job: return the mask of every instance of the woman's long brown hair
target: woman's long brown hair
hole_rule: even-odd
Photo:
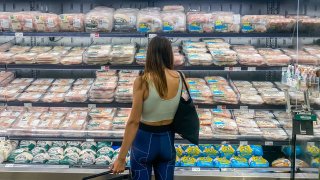
[[[169,40],[163,37],[155,36],[149,43],[147,52],[146,63],[144,73],[142,76],[143,81],[146,82],[150,81],[153,82],[156,89],[161,98],[164,98],[168,92],[167,81],[165,73],[165,69],[172,69],[174,68],[173,61],[173,55],[171,43]]]

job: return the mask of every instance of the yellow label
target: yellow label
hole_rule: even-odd
[[[215,22],[215,25],[220,26],[218,25],[222,25],[222,21],[218,20]]]

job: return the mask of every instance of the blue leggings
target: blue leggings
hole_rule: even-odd
[[[152,132],[141,129],[141,124],[132,146],[130,156],[131,170],[132,180],[150,180],[152,173],[152,167],[153,167],[155,175],[156,180],[174,180],[174,169],[175,165],[176,153],[174,145],[174,134],[172,131],[156,132]]]

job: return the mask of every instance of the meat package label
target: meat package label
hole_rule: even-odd
[[[141,32],[149,32],[150,30],[150,25],[146,23],[140,23],[138,27],[138,31]]]
[[[248,32],[252,32],[253,30],[253,29],[252,25],[248,22],[243,22],[242,29],[242,31]]]
[[[165,32],[169,32],[174,30],[174,26],[168,22],[164,22],[163,25],[163,31]]]
[[[188,27],[189,31],[198,32],[202,32],[203,30],[200,23],[198,22],[192,22],[192,23],[188,25]]]

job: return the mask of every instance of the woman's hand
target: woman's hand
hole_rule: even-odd
[[[119,174],[123,172],[124,172],[126,164],[125,160],[120,160],[118,157],[112,166],[111,169],[114,175],[115,174]]]

